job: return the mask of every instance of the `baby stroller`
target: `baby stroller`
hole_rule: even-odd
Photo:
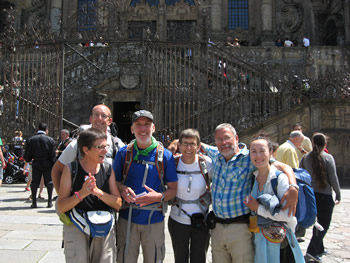
[[[23,157],[19,157],[19,159],[15,154],[8,152],[7,153],[5,158],[4,157],[7,166],[4,170],[4,179],[3,179],[6,184],[11,184],[15,182],[22,181],[27,182],[28,178],[26,174],[23,174],[23,168],[24,162]]]

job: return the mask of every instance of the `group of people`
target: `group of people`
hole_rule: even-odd
[[[127,145],[111,134],[109,126],[112,122],[110,109],[105,105],[97,105],[92,110],[90,117],[90,126],[69,143],[53,165],[54,156],[46,153],[44,157],[29,155],[41,136],[45,136],[45,146],[54,144],[40,126],[38,134],[29,139],[25,156],[27,161],[33,160],[33,174],[42,172],[41,167],[52,166],[51,176],[44,174],[45,183],[50,191],[52,183],[58,195],[56,209],[64,225],[63,234],[66,262],[137,262],[141,245],[144,262],[163,262],[165,255],[164,217],[169,204],[171,208],[168,225],[174,252],[174,262],[205,262],[210,238],[213,262],[280,262],[280,243],[270,242],[262,232],[268,230],[260,224],[262,219],[287,229],[285,240],[292,244],[291,253],[296,262],[304,262],[304,257],[294,234],[297,224],[295,216],[298,193],[298,188],[291,165],[306,168],[312,176],[318,207],[318,221],[324,228],[322,234],[315,228],[306,256],[318,261],[325,252],[322,240],[328,229],[334,204],[331,194],[333,189],[336,193],[336,200],[340,201],[339,183],[336,176],[334,160],[331,155],[325,153],[326,137],[318,132],[312,139],[312,149],[302,146],[305,137],[300,130],[292,131],[287,147],[280,145],[274,160],[272,144],[266,135],[260,134],[252,140],[248,147],[240,147],[237,132],[231,124],[224,123],[217,126],[214,133],[216,147],[202,143],[197,129],[187,129],[181,132],[178,140],[174,140],[167,149],[152,136],[156,130],[153,114],[145,110],[136,111],[132,117],[131,132],[136,138]],[[93,231],[98,223],[93,224],[90,219],[91,213],[97,221],[107,218],[111,226],[98,237]],[[261,200],[267,196],[275,198],[283,207],[275,214]],[[249,232],[248,223],[258,217],[259,232]],[[277,170],[281,171],[278,181],[277,194],[272,190],[271,181],[276,175]],[[83,219],[89,227],[84,228],[76,219]],[[38,186],[38,180],[33,178],[32,189]],[[291,154],[292,161],[284,159],[286,154]],[[50,193],[48,207],[52,206]],[[36,207],[33,199],[32,207]]]
[[[283,42],[280,38],[278,39],[277,39],[275,44],[276,44],[277,47],[294,47],[295,45],[289,38],[285,38],[285,39]],[[308,47],[310,46],[310,42],[309,37],[308,39],[305,35],[302,40],[302,47]]]

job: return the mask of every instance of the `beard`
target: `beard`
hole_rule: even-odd
[[[236,152],[237,146],[235,145],[228,145],[220,147],[219,152],[220,150],[220,152],[225,158],[234,156]]]

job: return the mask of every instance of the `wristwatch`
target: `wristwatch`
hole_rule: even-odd
[[[291,184],[290,183],[289,188],[293,187],[297,189],[299,192],[299,186],[296,184]]]
[[[163,202],[165,198],[165,195],[163,191],[162,193],[161,202]]]

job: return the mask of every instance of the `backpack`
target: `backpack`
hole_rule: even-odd
[[[158,144],[156,150],[156,155],[155,160],[156,160],[154,164],[156,167],[161,183],[161,188],[162,193],[165,189],[164,180],[164,166],[163,161],[164,147],[162,143],[158,142]],[[146,162],[141,160],[135,161],[133,159],[133,149],[134,141],[136,140],[132,140],[127,146],[125,160],[123,168],[122,179],[122,184],[125,184],[132,161],[133,162],[141,163],[142,164]]]
[[[116,124],[113,122],[110,127],[110,134],[112,142],[112,157],[107,157],[114,159],[117,153],[121,147],[119,144],[119,141],[121,141],[117,136],[117,132],[118,128]],[[72,138],[78,140],[80,133],[92,127],[93,126],[89,125],[85,124],[86,125],[81,125],[81,126],[72,132]],[[76,158],[79,159],[80,154],[78,148]]]
[[[207,186],[207,190],[210,191],[210,181],[208,173],[207,166],[205,159],[202,153],[198,153],[198,159],[199,163],[200,171],[205,181]],[[179,155],[174,156],[176,168],[178,167],[179,161],[181,157],[181,154],[177,154]],[[176,171],[179,172],[181,171]]]
[[[70,169],[72,181],[72,184],[71,189],[73,189],[74,184],[77,177],[78,164],[78,160],[76,158],[76,160],[68,164],[69,169]],[[111,173],[112,166],[109,164],[105,162],[104,162],[101,167],[105,173]]]
[[[297,221],[299,226],[301,226],[306,229],[311,226],[316,222],[317,210],[316,201],[313,189],[311,186],[311,176],[308,171],[302,168],[293,168],[294,173],[296,178],[297,184],[299,187],[298,197],[298,201],[296,209],[296,215]],[[278,176],[283,172],[279,171],[276,171],[276,178],[271,180],[271,184],[275,194],[277,195],[277,185],[278,179],[277,181]]]
[[[205,211],[209,206],[211,203],[210,182],[209,173],[208,175],[207,165],[204,156],[200,153],[198,153],[198,159],[199,163],[200,171],[206,183],[206,192],[200,196],[197,200],[183,200],[177,197],[177,196],[172,200],[169,202],[171,205],[175,205],[179,207],[186,215],[187,213],[181,208],[182,204],[197,203],[200,207],[203,213],[205,213],[208,211]],[[178,166],[181,155],[181,154],[175,156],[175,159],[176,167]],[[198,171],[188,172],[182,171],[178,171],[177,169],[177,173],[185,174],[198,173]]]

